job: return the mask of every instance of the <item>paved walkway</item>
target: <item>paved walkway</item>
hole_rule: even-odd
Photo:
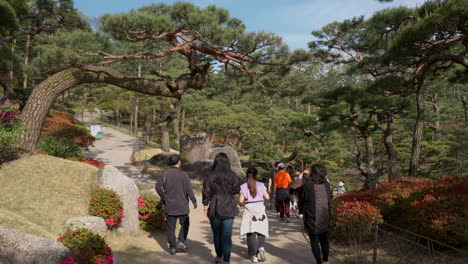
[[[148,251],[144,250],[138,254],[141,258],[134,261],[134,263],[164,263],[169,264],[181,263],[202,264],[209,263],[214,254],[214,248],[212,243],[211,232],[208,219],[204,218],[200,197],[198,197],[199,204],[199,208],[191,211],[190,218],[191,223],[189,237],[187,243],[189,249],[189,253],[170,256],[167,252],[166,238],[165,233],[156,234],[154,238],[160,246],[157,251]],[[277,216],[269,212],[270,236],[266,241],[267,263],[276,264],[280,264],[287,263],[292,264],[315,263],[310,248],[301,232],[302,228],[302,221],[299,219],[292,219],[292,222],[288,224],[280,223]],[[90,148],[86,155],[115,166],[128,176],[134,179],[138,182],[142,181],[146,184],[154,184],[154,181],[144,178],[138,170],[131,165],[130,158],[136,139],[132,137],[108,127],[102,127],[103,138],[95,142],[94,147]],[[240,216],[235,219],[233,234],[233,245],[231,263],[251,263],[247,258],[247,248],[246,241],[239,238]]]

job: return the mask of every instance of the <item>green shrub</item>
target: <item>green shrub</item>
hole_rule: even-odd
[[[106,189],[102,188],[96,188],[91,191],[91,197],[89,209],[88,211],[90,215],[97,216],[103,218],[109,228],[117,228],[119,227],[124,216],[123,208],[123,204],[118,194],[111,190]]]
[[[155,208],[159,201],[155,198],[148,195],[141,195],[138,199],[138,209],[139,213],[140,227],[144,230],[149,231],[162,230],[166,227],[164,215],[164,211],[160,211]]]
[[[38,145],[38,149],[43,151],[50,155],[57,157],[64,158],[81,157],[83,156],[83,152],[80,146],[76,144],[70,140],[63,138],[48,136],[50,137],[45,137],[39,140]]]
[[[112,264],[113,262],[113,257],[112,252],[102,237],[85,228],[80,228],[76,230],[68,230],[64,233],[60,234],[60,236],[57,240],[70,249],[72,255],[66,258],[68,259],[59,263],[63,264],[74,263],[80,264],[97,263],[105,264],[103,263]]]

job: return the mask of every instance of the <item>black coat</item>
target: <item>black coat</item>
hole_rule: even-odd
[[[238,213],[237,203],[233,195],[240,194],[240,178],[233,172],[219,175],[212,173],[203,181],[202,199],[203,205],[208,206],[209,204],[208,215],[210,219],[216,218],[223,220],[235,217]]]
[[[156,191],[164,201],[164,207],[166,215],[174,216],[185,215],[189,214],[189,199],[194,203],[196,203],[196,200],[189,177],[187,173],[183,171],[178,168],[170,168],[161,173],[161,174],[156,185]]]
[[[300,196],[303,202],[303,219],[306,230],[311,234],[320,234],[329,231],[330,217],[331,213],[330,206],[330,202],[332,198],[332,193],[329,182],[325,182],[324,184],[317,184],[307,183],[303,185]]]

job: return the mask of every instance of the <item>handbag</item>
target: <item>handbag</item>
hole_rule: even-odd
[[[161,199],[156,206],[156,208],[159,212],[160,211],[163,209],[164,203],[164,199],[162,196]],[[165,192],[164,189],[165,178],[165,174],[164,173],[162,174],[163,178],[162,177],[163,182],[162,186],[163,192]]]

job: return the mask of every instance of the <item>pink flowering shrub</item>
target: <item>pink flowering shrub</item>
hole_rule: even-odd
[[[378,208],[365,201],[344,201],[334,200],[332,208],[332,219],[333,233],[335,238],[342,241],[354,238],[359,238],[359,240],[364,241],[370,239],[372,236],[374,228],[374,224],[377,222],[383,222],[383,218]]]
[[[118,194],[111,190],[106,189],[102,188],[96,188],[91,191],[91,196],[90,205],[88,211],[89,215],[97,216],[103,218],[109,228],[117,228],[119,227],[124,216],[123,208],[123,204]]]
[[[13,143],[20,135],[24,128],[21,124],[19,117],[18,107],[14,106],[10,101],[4,98],[0,97],[0,164],[19,158],[20,151],[14,147]]]
[[[164,230],[166,224],[165,222],[164,211],[155,209],[157,204],[158,204],[158,200],[155,198],[144,194],[139,197],[137,203],[138,201],[138,208],[140,224],[141,228],[147,231]]]
[[[113,264],[113,255],[110,248],[102,237],[85,228],[80,228],[76,230],[68,230],[64,233],[60,234],[60,238],[56,239],[71,250],[71,256],[67,256],[65,260],[61,261],[60,264],[87,264],[91,263],[108,264]]]

